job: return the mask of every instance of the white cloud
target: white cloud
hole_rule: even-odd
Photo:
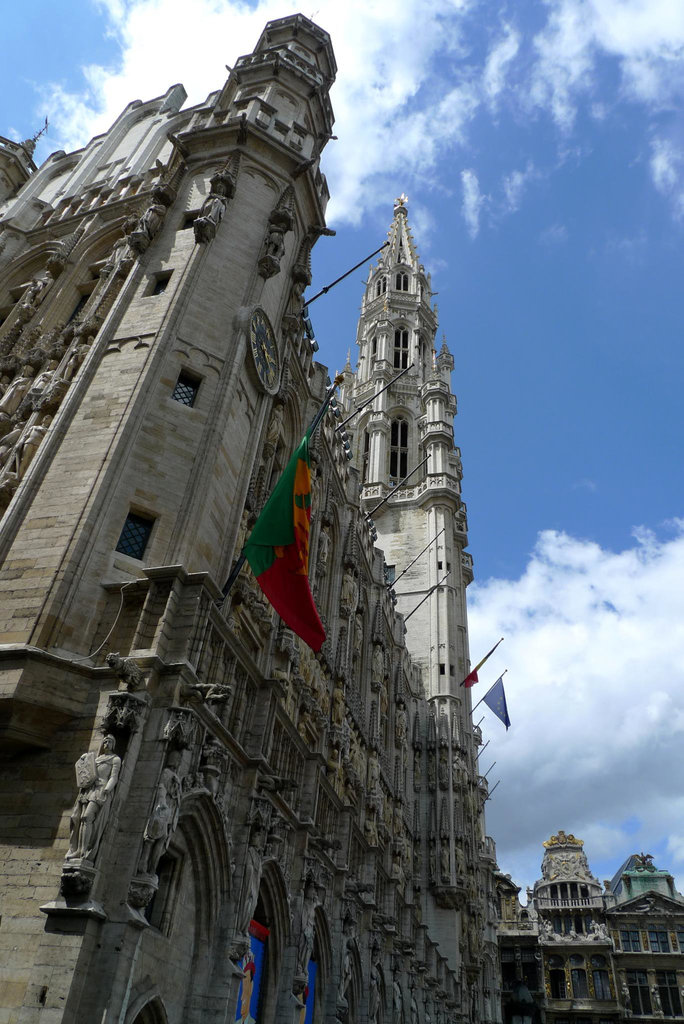
[[[512,727],[507,733],[487,711],[486,731],[492,742],[486,756],[498,764],[491,778],[503,779],[488,811],[488,830],[496,837],[500,867],[527,885],[537,878],[542,841],[560,827],[584,838],[590,863],[615,870],[629,853],[658,846],[668,848],[671,868],[684,872],[684,842],[679,824],[684,810],[684,767],[681,756],[684,725],[684,521],[675,522],[666,540],[644,529],[635,531],[634,545],[621,552],[606,551],[597,544],[553,531],[541,533],[524,574],[517,580],[490,579],[469,588],[471,652],[474,657],[491,647],[492,638],[505,637],[486,676],[492,680],[507,666],[505,682]]]
[[[520,34],[508,25],[504,25],[504,35],[494,46],[488,55],[483,74],[483,89],[490,102],[494,101],[504,89],[506,72],[508,67],[517,55],[520,47]]]
[[[459,63],[462,21],[469,0],[408,0],[400,5],[384,0],[352,0],[344,5],[328,0],[320,0],[314,19],[331,34],[339,68],[338,79],[331,92],[339,141],[330,143],[323,159],[333,195],[328,218],[360,221],[366,209],[381,200],[385,206],[392,188],[411,190],[411,182],[431,169],[444,148],[459,143],[481,100]],[[82,93],[67,93],[57,85],[48,88],[52,130],[66,149],[81,145],[93,134],[105,130],[131,99],[156,97],[180,78],[188,92],[188,103],[199,102],[224,83],[226,63],[233,64],[238,56],[252,50],[266,21],[299,11],[297,0],[261,0],[250,7],[235,0],[194,0],[192,8],[192,39],[188,42],[186,0],[100,0],[122,52],[116,68],[85,67],[86,85]]]
[[[514,212],[518,209],[521,203],[523,193],[529,182],[540,176],[530,160],[524,170],[514,170],[508,175],[504,177],[503,183],[507,212]]]
[[[480,213],[486,198],[480,191],[478,177],[472,169],[466,169],[461,172],[461,180],[463,193],[462,212],[465,221],[471,238],[474,239],[479,234],[480,218]]]

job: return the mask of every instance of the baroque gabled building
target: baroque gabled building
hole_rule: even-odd
[[[544,843],[542,877],[528,893],[527,906],[519,904],[519,890],[506,875],[497,878],[500,911],[499,936],[502,982],[502,1018],[507,1024],[519,1014],[519,990],[522,982],[535,1005],[534,1015],[550,1024],[607,1024],[628,1019],[649,1020],[684,1016],[684,897],[676,890],[671,873],[655,868],[651,855],[635,854],[629,857],[612,879],[601,884],[592,873],[580,838],[561,830]]]
[[[329,36],[301,14],[268,23],[253,53],[238,59],[224,86],[190,108],[179,84],[151,102],[131,102],[109,131],[75,153],[57,152],[36,169],[29,148],[0,140],[0,856],[0,1021],[139,1024],[223,1021],[442,1024],[498,1020],[492,922],[494,849],[484,830],[485,781],[479,776],[468,694],[457,686],[469,667],[464,590],[470,577],[449,376],[453,361],[445,346],[434,356],[436,317],[401,202],[395,211],[388,248],[370,276],[361,323],[359,374],[347,369],[339,404],[348,409],[413,363],[353,427],[356,462],[331,410],[312,440],[310,582],[328,636],[318,656],[277,617],[246,568],[226,595],[222,589],[262,506],[327,391],[327,371],[317,363],[303,308],[313,245],[324,234],[327,185],[318,160],[334,124],[328,92],[337,70]],[[418,459],[430,459],[370,520],[367,514]],[[401,581],[403,563],[428,545]]]

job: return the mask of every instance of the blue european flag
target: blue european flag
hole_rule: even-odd
[[[483,701],[503,723],[507,730],[511,723],[508,714],[503,681],[503,676],[500,676],[484,697]]]

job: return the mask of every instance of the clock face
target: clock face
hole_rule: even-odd
[[[274,334],[270,323],[263,310],[256,308],[253,313],[250,322],[250,344],[254,366],[260,383],[267,392],[273,394],[277,390],[279,375],[278,353]]]

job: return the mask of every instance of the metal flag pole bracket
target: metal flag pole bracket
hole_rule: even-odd
[[[379,390],[375,392],[367,401],[363,403],[350,413],[335,429],[339,431],[344,428],[346,424],[360,412],[375,401],[381,394],[394,384],[415,365],[413,362],[403,369],[390,381]]]
[[[370,519],[378,509],[384,505],[395,492],[412,476],[429,460],[430,454],[428,453],[422,461],[412,471],[402,478],[380,502],[364,515],[366,519]]]
[[[446,527],[443,527],[437,535],[424,547],[395,579],[391,584],[387,584],[388,588],[395,587],[397,583],[413,565],[439,538],[445,531]]]
[[[408,615],[404,617],[404,622],[407,622],[408,620],[421,606],[445,581],[452,571],[450,569],[440,581],[430,588],[425,596]]]

